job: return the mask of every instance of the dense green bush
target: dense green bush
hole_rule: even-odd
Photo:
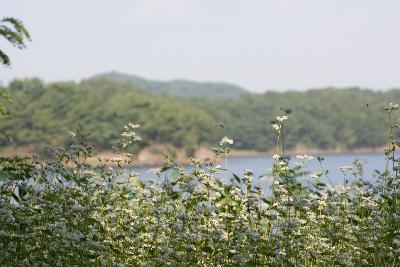
[[[229,183],[216,179],[215,175],[225,170],[214,161],[203,163],[196,159],[192,159],[193,171],[187,171],[168,159],[154,175],[154,180],[143,183],[132,170],[102,167],[93,168],[85,162],[92,152],[92,147],[86,144],[80,132],[73,136],[73,142],[63,148],[51,148],[54,154],[54,160],[43,162],[32,159],[19,159],[1,158],[0,209],[0,264],[10,266],[63,266],[67,265],[120,266],[375,266],[397,266],[400,261],[400,199],[397,151],[399,144],[395,137],[395,131],[399,126],[397,121],[392,121],[398,106],[391,104],[386,108],[389,115],[390,140],[386,153],[387,163],[376,184],[369,184],[359,177],[361,164],[340,168],[345,178],[343,184],[326,186],[319,181],[320,177],[327,174],[323,171],[309,175],[303,171],[306,161],[315,159],[307,155],[299,155],[292,165],[279,146],[284,139],[289,115],[284,113],[271,123],[277,142],[277,153],[274,157],[274,164],[264,178],[272,188],[261,187],[261,180],[255,180],[250,170],[239,176],[233,176]],[[133,156],[126,152],[127,148],[141,139],[136,133],[138,125],[130,124],[125,126],[122,138],[116,146],[119,152],[111,161],[118,163],[131,163]],[[215,150],[217,156],[226,157],[233,141],[225,136]],[[312,186],[307,186],[301,181],[309,176],[314,181]]]

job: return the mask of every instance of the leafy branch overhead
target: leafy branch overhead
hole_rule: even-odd
[[[32,41],[29,33],[26,29],[21,21],[11,17],[5,17],[0,20],[0,35],[4,38],[11,44],[15,47],[22,49],[26,48],[25,41]],[[4,66],[10,66],[11,62],[9,56],[0,48],[0,64]],[[0,102],[0,117],[8,114],[6,107]],[[0,91],[0,100],[8,101],[9,99],[8,95],[4,91]],[[0,136],[6,137],[6,140],[11,140],[11,136],[2,129],[0,129]]]
[[[26,41],[31,41],[30,35],[21,21],[17,19],[10,17],[6,17],[0,20],[0,35],[4,38],[11,44],[15,47],[22,49],[26,48]],[[0,64],[7,66],[12,65],[9,56],[0,48]]]

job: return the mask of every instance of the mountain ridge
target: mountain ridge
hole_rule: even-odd
[[[208,82],[210,81],[201,82],[184,79],[176,79],[164,81],[148,79],[135,75],[126,74],[114,71],[96,74],[88,79],[93,79],[104,78],[116,82],[131,82],[136,87],[140,89],[157,93],[165,93],[173,96],[194,98],[199,97],[237,98],[250,92],[241,87],[230,83],[222,82]]]

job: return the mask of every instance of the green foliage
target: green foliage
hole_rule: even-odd
[[[283,107],[294,110],[292,126],[287,129],[285,144],[288,149],[307,147],[330,149],[336,148],[347,149],[377,147],[385,144],[386,133],[381,130],[387,126],[383,106],[390,99],[400,102],[400,94],[398,90],[380,92],[351,88],[346,90],[330,89],[313,90],[304,92],[270,92],[263,94],[247,94],[237,98],[178,98],[163,94],[155,94],[135,87],[129,82],[122,83],[103,78],[87,79],[78,84],[67,82],[45,84],[38,79],[24,80],[14,80],[2,91],[10,95],[13,100],[8,107],[13,116],[0,123],[0,128],[7,131],[15,141],[12,145],[19,146],[34,145],[39,148],[45,144],[60,145],[65,139],[68,132],[76,128],[80,122],[86,130],[91,133],[90,142],[101,150],[109,148],[116,139],[115,129],[119,129],[126,121],[136,121],[142,124],[144,130],[142,148],[155,143],[170,144],[176,147],[183,147],[191,151],[201,145],[215,143],[215,122],[223,122],[224,127],[219,128],[222,134],[232,137],[235,141],[233,149],[249,149],[261,151],[271,150],[275,147],[273,130],[269,126],[269,119]]]
[[[288,130],[286,144],[289,149],[297,145],[324,149],[331,148],[338,148],[349,149],[361,147],[373,147],[382,146],[385,142],[386,134],[381,130],[387,126],[383,107],[390,97],[399,102],[400,96],[399,90],[394,90],[383,93],[374,91],[351,88],[346,90],[332,89],[324,89],[301,92],[268,92],[264,94],[249,94],[236,99],[199,99],[193,100],[194,104],[210,113],[216,121],[223,121],[225,125],[225,132],[235,140],[234,148],[241,149],[253,149],[261,151],[270,150],[274,147],[274,133],[272,128],[268,127],[270,118],[279,111],[282,106],[293,110],[293,122]]]
[[[306,187],[304,180],[308,178],[302,170],[307,160],[313,160],[311,156],[301,154],[297,157],[300,161],[293,165],[283,153],[274,155],[274,164],[266,176],[267,182],[254,179],[252,170],[247,170],[241,175],[233,175],[230,182],[217,179],[216,175],[225,171],[214,162],[202,163],[196,159],[192,160],[192,168],[189,172],[168,159],[151,180],[145,183],[139,179],[136,173],[121,168],[91,167],[85,160],[92,155],[93,147],[85,142],[86,136],[79,130],[64,147],[51,147],[54,160],[44,162],[33,159],[0,159],[0,264],[6,266],[254,266],[397,266],[400,260],[400,179],[397,166],[399,160],[396,153],[400,143],[394,136],[400,124],[392,118],[400,106],[391,104],[387,107],[390,135],[386,152],[387,165],[374,185],[361,180],[359,165],[341,167],[344,176],[352,182],[327,187],[318,180],[324,173],[310,175],[312,183]],[[122,156],[127,154],[128,146],[141,140],[137,133],[139,126],[131,123],[124,127],[125,131],[115,150]],[[274,130],[278,145],[277,153],[281,152],[280,145],[284,140],[284,130],[289,129],[294,116],[287,112],[274,121]],[[219,145],[227,157],[232,140],[224,136]]]
[[[84,130],[91,133],[88,140],[92,144],[96,145],[100,150],[110,148],[118,138],[116,131],[127,121],[136,121],[142,125],[144,142],[140,146],[144,147],[154,143],[171,144],[176,147],[193,148],[207,141],[214,128],[211,116],[187,102],[177,100],[165,95],[155,95],[136,89],[129,83],[122,84],[100,79],[88,80],[78,84],[70,82],[59,82],[46,85],[38,79],[29,80],[15,80],[5,89],[11,96],[13,100],[9,105],[12,116],[0,124],[14,139],[14,144],[18,146],[35,144],[39,148],[47,144],[59,145],[64,142],[69,132],[74,130],[80,122]]]
[[[14,18],[7,17],[0,20],[0,36],[4,38],[12,45],[20,49],[24,49],[26,46],[25,41],[30,41],[30,35],[24,26],[22,22]],[[7,66],[11,64],[10,58],[7,55],[7,54],[0,49],[0,64]]]
[[[22,22],[14,18],[7,17],[0,20],[0,36],[4,38],[12,45],[20,49],[24,49],[26,47],[25,42],[26,40],[30,41],[30,37],[29,33],[24,26]],[[0,49],[0,65],[7,66],[11,65],[11,61],[7,54]],[[0,101],[9,101],[9,97],[0,87]],[[0,128],[0,135],[9,141],[13,139],[11,137],[4,129]],[[8,114],[8,111],[3,103],[0,103],[0,117]]]

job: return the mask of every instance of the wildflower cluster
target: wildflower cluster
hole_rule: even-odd
[[[297,164],[292,165],[284,152],[284,147],[273,156],[274,162],[270,175],[271,188],[266,188],[264,178],[258,179],[251,170],[244,171],[242,175],[232,175],[229,182],[216,178],[216,174],[226,170],[196,159],[191,160],[193,168],[188,170],[168,159],[148,182],[141,181],[136,174],[123,168],[91,167],[86,159],[92,156],[92,148],[83,142],[83,137],[78,133],[75,137],[76,144],[60,148],[53,148],[54,160],[43,162],[32,159],[0,158],[0,265],[11,266],[81,266],[85,265],[104,266],[356,266],[396,266],[400,261],[400,181],[397,168],[398,159],[394,158],[392,151],[386,154],[388,168],[378,174],[377,184],[366,183],[358,174],[359,163],[341,168],[343,173],[353,172],[351,183],[345,183],[334,186],[327,186],[318,179],[327,172],[318,171],[308,176],[303,166],[314,157],[306,154],[297,156]],[[133,130],[139,128],[133,124],[127,126],[122,140],[115,149],[124,154],[126,146],[140,139]],[[220,149],[224,149],[234,142],[225,136],[220,143]],[[280,125],[287,120],[287,114],[276,118]],[[398,150],[398,142],[390,139],[391,149]],[[316,179],[308,180],[310,184],[304,183],[310,176]]]
[[[220,142],[220,146],[231,145],[233,144],[233,140],[225,136],[225,138],[224,136]]]

